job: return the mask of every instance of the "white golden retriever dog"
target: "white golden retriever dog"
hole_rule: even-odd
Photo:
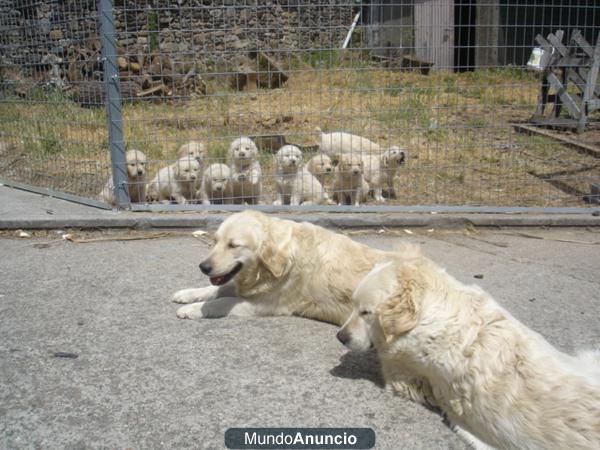
[[[359,206],[361,202],[366,202],[369,190],[369,186],[363,175],[364,169],[362,158],[357,154],[353,154],[347,153],[336,156],[333,161],[336,166],[334,182],[333,183],[333,194],[334,200],[337,200],[338,205],[351,204],[349,205]]]
[[[185,157],[176,161],[172,164],[159,170],[147,188],[147,197],[153,201],[161,201],[165,202],[174,201],[181,204],[186,204],[190,200],[195,199],[195,194],[198,189],[201,175],[201,167],[197,160]]]
[[[307,170],[325,187],[328,182],[333,178],[334,170],[335,168],[331,159],[328,155],[322,154],[317,154],[310,159],[306,165]]]
[[[274,201],[274,205],[304,205],[325,203],[329,200],[328,196],[320,182],[304,167],[302,151],[296,145],[285,145],[279,149],[275,157],[276,165],[275,182],[277,193],[277,199]]]
[[[202,272],[208,276],[213,286],[196,289],[185,289],[175,293],[172,300],[177,303],[192,303],[178,308],[177,316],[181,318],[198,319],[208,317],[274,315],[296,315],[341,325],[349,316],[352,309],[351,296],[360,279],[365,276],[373,265],[390,257],[392,253],[377,250],[356,242],[347,237],[308,223],[300,223],[276,218],[251,210],[231,215],[222,223],[216,233],[216,244],[208,256],[200,265]]]
[[[145,154],[138,150],[130,150],[126,152],[126,157],[128,181],[128,188],[130,201],[134,203],[141,203],[145,202],[145,197],[147,178],[147,158]],[[114,195],[114,187],[112,175],[103,188],[100,194],[100,199],[113,206],[116,202]]]
[[[234,199],[234,203],[243,204],[256,204],[261,203],[262,187],[262,174],[261,167],[257,159],[258,154],[258,150],[254,142],[249,137],[241,137],[235,139],[230,145],[228,156],[229,161],[232,171],[232,184]]]
[[[218,163],[212,163],[205,171],[203,175],[200,190],[196,196],[201,199],[203,205],[216,204],[231,204],[233,201],[233,194],[231,178],[231,169],[226,164]]]
[[[405,157],[405,152],[399,148],[394,146],[384,151],[380,154],[370,154],[364,153],[360,155],[363,163],[364,180],[368,183],[370,192],[372,191],[374,200],[378,202],[385,202],[382,192],[384,188],[388,191],[389,198],[395,198],[395,193],[393,183],[395,175],[396,175],[400,166],[404,163]]]
[[[192,159],[196,159],[199,163],[202,169],[204,157],[206,153],[206,149],[205,144],[199,141],[189,141],[181,146],[178,151],[177,156],[179,159],[187,157]]]
[[[340,153],[352,153],[359,154],[363,153],[370,154],[379,154],[382,150],[380,146],[374,142],[366,138],[348,133],[344,132],[338,132],[324,133],[317,126],[316,131],[319,135],[318,144],[321,152],[330,156],[334,156]]]
[[[564,354],[553,347],[539,334],[529,329],[514,318],[479,287],[463,285],[414,249],[412,259],[405,249],[401,260],[395,259],[377,265],[358,285],[353,295],[354,311],[338,334],[338,339],[351,349],[363,350],[374,346],[378,353],[386,381],[401,395],[439,407],[453,424],[457,425],[459,434],[477,448],[528,449],[583,449],[600,448],[600,352],[590,352],[576,356]]]

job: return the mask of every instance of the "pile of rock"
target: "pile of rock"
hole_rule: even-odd
[[[115,0],[115,24],[122,82],[128,86],[125,91],[130,98],[179,97],[205,92],[205,84],[196,72],[225,73],[239,72],[241,56],[266,52],[278,59],[278,55],[323,48],[338,48],[352,19],[353,9],[341,0],[328,0],[317,2],[310,0],[246,0],[242,6],[237,0],[133,0],[129,1]],[[18,70],[24,86],[32,81],[50,83],[62,89],[74,89],[82,104],[87,102],[103,80],[100,38],[98,32],[97,4],[95,0],[31,2],[16,0],[0,0],[0,68],[4,74]],[[285,80],[279,76],[267,82],[281,85]],[[103,99],[95,97],[93,103]],[[261,86],[266,82],[258,79]]]

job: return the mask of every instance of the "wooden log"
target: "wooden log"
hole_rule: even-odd
[[[265,54],[265,53],[259,51],[257,52],[250,52],[250,57],[258,62],[257,82],[260,87],[272,89],[280,88],[289,78],[289,77],[282,69],[276,61]]]
[[[566,87],[552,72],[546,77],[552,86],[556,91],[562,101],[567,107],[572,117],[579,119],[581,112],[580,108],[574,101],[568,92]]]
[[[600,148],[571,139],[566,136],[553,133],[536,127],[520,124],[515,124],[514,127],[517,132],[529,134],[535,134],[550,138],[572,148],[581,153],[595,157],[600,159]],[[577,123],[573,121],[570,122],[574,122],[574,127],[576,127]]]
[[[158,85],[148,89],[141,91],[137,92],[137,97],[145,97],[152,96],[157,93],[161,93],[164,95],[169,95],[170,89],[164,84],[162,83]]]
[[[119,68],[119,69],[123,70],[127,69],[128,65],[128,62],[126,58],[122,56],[118,56],[117,59],[117,64]]]
[[[405,69],[417,71],[424,75],[430,74],[429,73],[434,64],[433,62],[423,60],[413,55],[404,55],[402,61],[401,66]]]
[[[98,81],[86,81],[78,84],[72,89],[72,93],[73,101],[84,107],[100,107],[105,105],[106,95],[106,88],[104,82]],[[132,81],[120,81],[120,87],[121,95],[124,102],[135,100],[141,88],[138,84]]]

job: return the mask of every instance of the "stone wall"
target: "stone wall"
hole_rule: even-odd
[[[234,55],[257,49],[274,53],[339,47],[352,20],[354,3],[341,0],[245,0],[242,7],[239,0],[122,0],[115,2],[115,20],[120,51],[130,55],[160,53],[177,58],[193,58],[197,60],[228,60]],[[69,61],[97,57],[99,42],[97,32],[97,4],[95,0],[82,0],[68,1],[0,0],[0,66],[16,65],[21,67],[24,74],[47,71],[52,64],[68,65]]]

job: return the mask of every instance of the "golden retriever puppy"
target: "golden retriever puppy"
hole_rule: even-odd
[[[404,163],[405,157],[405,153],[397,147],[392,147],[379,154],[370,154],[364,153],[360,155],[363,163],[363,173],[365,181],[368,183],[370,192],[372,192],[374,200],[378,202],[385,202],[383,195],[383,189],[386,189],[390,198],[396,197],[393,185],[393,181],[400,165]]]
[[[333,183],[333,197],[340,205],[351,204],[349,205],[359,206],[361,201],[366,203],[369,190],[369,186],[365,180],[363,174],[363,162],[361,157],[355,154],[345,153],[336,156],[333,161],[336,166],[334,182]]]
[[[392,256],[392,253],[377,250],[356,242],[345,236],[308,223],[299,223],[280,219],[252,210],[246,211],[229,216],[220,226],[215,234],[216,244],[208,256],[200,265],[202,272],[208,276],[212,286],[196,289],[185,289],[175,293],[172,300],[177,303],[192,303],[178,308],[177,317],[195,319],[210,317],[274,315],[296,315],[341,325],[351,313],[351,295],[359,280],[366,275],[374,264]]]
[[[262,188],[262,174],[261,167],[257,159],[258,153],[258,149],[252,140],[247,137],[241,137],[235,139],[230,146],[228,154],[229,163],[232,170],[232,186],[234,199],[234,203],[239,204],[257,204],[261,203]]]
[[[181,204],[185,204],[194,199],[200,181],[201,173],[200,165],[196,159],[192,159],[187,156],[176,161],[172,164],[159,170],[149,185],[146,193],[147,197],[153,201],[158,201],[167,202],[173,201]]]
[[[348,133],[344,132],[338,132],[324,133],[317,126],[316,131],[319,135],[318,140],[318,144],[321,152],[332,157],[341,153],[348,153],[359,154],[363,153],[370,154],[379,154],[381,150],[380,146],[366,138]]]
[[[403,260],[393,259],[376,265],[358,285],[353,295],[354,311],[338,334],[338,339],[351,349],[364,349],[374,346],[379,354],[386,380],[395,384],[399,393],[437,405],[458,428],[457,432],[477,448],[530,449],[600,448],[600,353],[595,351],[573,357],[558,351],[541,336],[516,320],[479,287],[463,285],[429,260],[417,254],[411,259],[403,251]]]
[[[322,154],[317,154],[310,159],[306,165],[306,169],[314,176],[315,176],[322,186],[324,186],[333,178],[334,170],[334,166],[331,159],[328,155]]]
[[[319,204],[328,202],[329,198],[322,185],[303,165],[303,157],[302,152],[297,146],[291,145],[284,145],[275,156],[276,163],[275,184],[277,191],[277,198],[273,204],[276,205],[298,205]]]
[[[128,181],[128,190],[131,203],[142,203],[146,201],[145,197],[147,178],[147,158],[145,154],[138,150],[130,150],[126,152],[126,157]],[[106,203],[115,206],[116,202],[114,195],[114,187],[112,175],[103,188],[100,194],[100,199]]]
[[[226,164],[218,163],[213,163],[205,171],[203,175],[200,190],[196,196],[201,199],[203,205],[214,204],[231,204],[233,199],[233,192],[231,182],[231,170]]]
[[[182,145],[179,149],[177,155],[178,159],[184,158],[186,157],[197,160],[202,168],[204,159],[206,152],[206,148],[203,142],[197,141],[190,141],[187,143]]]
[[[384,180],[382,184],[384,193],[387,193],[388,198],[393,199],[397,198],[394,187],[394,178],[398,173],[400,166],[404,164],[406,159],[406,152],[395,145],[384,151],[381,156],[381,161],[382,175]]]

